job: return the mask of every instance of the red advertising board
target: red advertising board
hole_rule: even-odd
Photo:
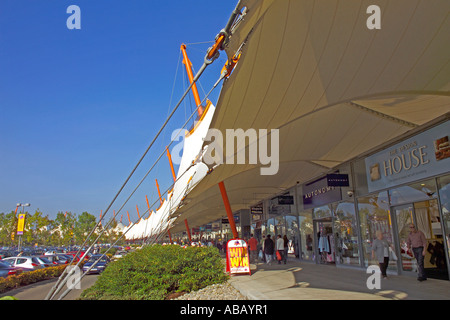
[[[243,240],[239,239],[233,239],[227,242],[227,270],[230,274],[247,273],[251,275],[249,257],[248,247],[247,243]]]

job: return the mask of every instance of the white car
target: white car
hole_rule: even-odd
[[[23,271],[31,271],[44,268],[44,266],[38,261],[36,257],[24,256],[20,256],[18,257],[10,257],[3,259],[2,258],[2,262],[8,263],[9,265],[23,269]]]
[[[117,251],[112,258],[114,259],[118,259],[121,258],[127,254],[127,252],[125,251]]]

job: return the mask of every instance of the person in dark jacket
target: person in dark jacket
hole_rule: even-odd
[[[264,251],[266,259],[266,263],[270,265],[271,265],[272,258],[274,253],[274,243],[272,240],[270,235],[267,235],[266,239],[264,242]]]

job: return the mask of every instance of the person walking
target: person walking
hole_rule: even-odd
[[[257,247],[258,243],[256,239],[252,233],[251,236],[251,237],[248,242],[250,253],[250,261],[252,262],[256,261],[257,255]]]
[[[380,268],[383,278],[387,279],[387,275],[386,272],[388,267],[389,261],[389,248],[391,247],[386,239],[384,239],[383,234],[379,229],[376,233],[377,239],[374,240],[372,246],[372,258],[377,260],[379,263]]]
[[[278,260],[278,264],[281,264],[281,262],[284,258],[284,241],[280,234],[278,237],[276,243],[276,247],[277,251],[280,255],[280,259]]]
[[[266,263],[270,265],[271,265],[272,257],[274,253],[274,244],[271,238],[270,233],[266,238],[264,242],[264,251],[266,259]]]
[[[284,257],[283,255],[284,260],[284,264],[286,264],[288,255],[289,245],[289,241],[286,235],[283,236],[284,246]]]
[[[264,250],[264,245],[266,238],[266,237],[264,234],[262,237],[261,243],[262,259],[260,259],[264,262],[266,262]]]
[[[423,232],[419,230],[417,230],[414,224],[409,224],[410,233],[407,240],[407,245],[409,250],[412,250],[416,259],[418,267],[418,276],[417,280],[421,282],[427,280],[424,267],[424,257],[426,253],[427,242],[425,236]]]

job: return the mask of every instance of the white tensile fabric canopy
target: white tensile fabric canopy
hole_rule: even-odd
[[[449,80],[450,70],[449,14],[450,2],[443,0],[350,1],[272,0],[243,0],[240,9],[246,8],[246,14],[235,29],[225,50],[231,58],[242,45],[242,55],[234,71],[223,86],[211,127],[222,131],[226,141],[226,129],[280,129],[280,166],[277,175],[264,176],[260,174],[260,165],[221,165],[208,174],[186,197],[185,205],[176,212],[181,215],[172,228],[172,233],[185,230],[184,219],[193,227],[209,223],[227,215],[217,184],[224,181],[233,211],[245,209],[298,183],[305,183],[328,172],[332,169],[389,141],[400,137],[428,122],[450,112]],[[381,30],[369,30],[366,23],[370,15],[366,11],[371,4],[381,7]]]
[[[172,195],[166,207],[152,214],[146,230],[143,220],[129,232],[131,240],[163,231],[170,226],[172,233],[185,231],[184,218],[193,228],[227,216],[217,183],[224,181],[233,211],[245,209],[298,183],[305,183],[326,173],[343,163],[367,153],[379,146],[416,130],[422,125],[443,116],[448,118],[450,110],[450,44],[448,36],[450,28],[450,2],[446,0],[375,0],[371,1],[251,0],[242,0],[239,7],[245,14],[233,30],[225,49],[229,59],[241,49],[242,53],[236,68],[224,84],[215,112],[212,106],[190,140],[186,138],[182,163]],[[208,128],[219,129],[227,141],[226,129],[279,129],[279,169],[276,175],[261,175],[259,164],[223,164],[208,173],[208,168],[198,157]],[[381,10],[381,29],[368,29],[366,22],[370,15],[366,11],[370,5],[377,5]],[[195,167],[189,165],[197,159]]]

